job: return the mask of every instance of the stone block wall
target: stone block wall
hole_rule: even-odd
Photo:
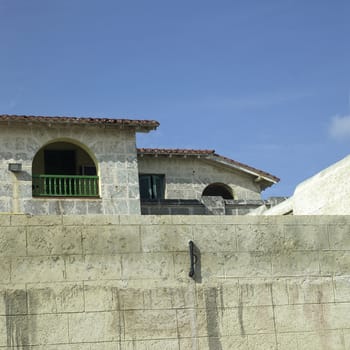
[[[212,163],[207,163],[204,159],[190,158],[180,158],[174,157],[168,158],[143,156],[138,158],[139,173],[152,174],[164,174],[166,183],[165,190],[165,199],[193,199],[200,200],[204,189],[210,184],[219,182],[228,185],[232,190],[234,199],[243,200],[261,200],[261,187],[255,182],[253,177],[238,171],[228,170],[221,166],[216,166]]]
[[[238,349],[245,350],[273,349],[284,350],[350,350],[350,217],[344,216],[261,217],[225,216],[46,216],[0,215],[0,349],[97,350],[187,350],[191,349],[210,350]],[[190,265],[188,240],[193,240],[197,257],[194,280],[188,276]]]
[[[28,213],[37,215],[58,214],[140,214],[140,209],[137,158],[135,140],[135,131],[127,130],[92,128],[87,126],[37,126],[26,126],[14,124],[0,130],[0,212],[15,213]],[[78,198],[32,198],[32,163],[35,155],[46,144],[57,141],[70,142],[76,144],[89,152],[91,157],[95,160],[100,182],[100,198],[96,199]],[[23,172],[13,173],[8,170],[8,163],[21,163]]]

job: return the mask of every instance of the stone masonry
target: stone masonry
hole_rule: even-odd
[[[204,189],[211,183],[223,183],[227,185],[232,189],[234,199],[245,200],[261,200],[261,189],[257,182],[255,182],[253,177],[238,171],[207,163],[201,159],[191,158],[182,158],[176,157],[168,158],[156,157],[158,158],[144,156],[138,158],[139,173],[150,173],[165,174],[166,184],[166,189],[165,198],[170,199],[195,199],[200,200]]]
[[[287,216],[263,217],[225,216],[126,216],[106,215],[72,216],[60,215],[46,216],[0,215],[0,349],[53,350],[195,350],[260,350],[350,350],[350,216]],[[190,265],[188,241],[193,240],[197,257],[194,279],[188,276]]]
[[[37,215],[52,214],[140,214],[137,160],[134,130],[124,130],[95,128],[79,125],[64,125],[52,127],[44,126],[11,125],[6,127],[6,133],[0,137],[0,212],[28,213]],[[96,199],[78,198],[32,198],[32,162],[35,155],[45,144],[58,141],[71,142],[89,151],[96,164],[100,181],[100,198]],[[18,173],[8,171],[8,163],[21,163],[23,171]]]

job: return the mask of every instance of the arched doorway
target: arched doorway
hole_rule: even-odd
[[[234,199],[231,188],[227,185],[222,183],[215,183],[208,185],[204,190],[201,196],[220,196],[224,199]]]
[[[67,141],[56,141],[48,144],[41,148],[34,157],[32,165],[33,197],[43,196],[84,197],[97,197],[99,194],[99,187],[96,164],[93,159],[83,147],[75,143]]]

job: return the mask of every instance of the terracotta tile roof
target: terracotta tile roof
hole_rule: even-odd
[[[217,162],[227,166],[229,166],[251,174],[255,176],[259,176],[270,182],[275,183],[279,182],[281,180],[279,178],[266,172],[247,165],[215,153],[215,150],[209,150],[187,149],[172,149],[150,148],[138,148],[137,150],[139,155],[159,155],[168,156],[172,155],[185,156],[202,156],[209,160]]]
[[[139,154],[160,155],[207,155],[214,154],[216,150],[205,150],[185,149],[171,149],[151,148],[138,148],[137,150]]]
[[[0,115],[0,123],[9,123],[13,122],[33,124],[33,123],[44,124],[62,124],[85,125],[91,125],[108,127],[125,128],[134,128],[141,131],[147,131],[156,129],[159,125],[159,122],[152,120],[142,120],[120,119],[106,118],[84,117],[53,116],[39,116],[17,115],[8,115]]]

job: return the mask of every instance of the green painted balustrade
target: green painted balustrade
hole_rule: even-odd
[[[89,176],[67,175],[41,175],[32,175],[33,196],[38,197],[51,197],[49,196],[55,197],[59,196],[64,197],[99,197],[99,185],[98,187],[99,177],[97,176]]]

